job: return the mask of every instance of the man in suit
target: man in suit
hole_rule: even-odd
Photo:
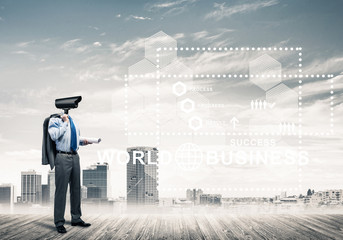
[[[57,153],[55,161],[55,181],[56,187],[54,205],[54,221],[56,228],[59,233],[65,233],[67,232],[64,226],[65,221],[64,217],[66,201],[66,196],[68,184],[70,182],[70,188],[71,224],[73,226],[89,227],[91,224],[84,222],[81,218],[81,193],[80,170],[80,163],[79,156],[77,152],[80,145],[84,146],[89,144],[86,139],[80,139],[80,131],[76,124],[71,117],[65,114],[60,118],[50,118],[49,122],[48,131],[51,138],[56,144],[56,149]]]

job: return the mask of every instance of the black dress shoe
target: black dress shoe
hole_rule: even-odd
[[[66,233],[67,232],[64,226],[63,225],[61,226],[57,226],[56,228],[58,233]]]
[[[83,221],[79,221],[81,222],[75,222],[73,223],[72,221],[71,225],[74,226],[88,227],[92,225],[90,223],[86,223]]]

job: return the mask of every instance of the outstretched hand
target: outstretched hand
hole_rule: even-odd
[[[83,145],[87,145],[92,144],[90,141],[89,143],[86,139],[83,141]]]

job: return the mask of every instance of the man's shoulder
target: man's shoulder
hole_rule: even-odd
[[[58,125],[58,126],[63,123],[62,119],[60,117],[52,116],[51,116],[49,120],[49,126],[52,125]]]

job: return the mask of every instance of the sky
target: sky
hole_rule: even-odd
[[[52,113],[61,112],[54,107],[55,98],[82,95],[83,99],[78,108],[70,111],[70,115],[79,123],[83,137],[101,137],[103,142],[79,149],[82,168],[103,160],[105,155],[137,145],[156,146],[156,137],[144,136],[146,132],[155,132],[155,110],[156,79],[128,79],[129,87],[125,87],[125,75],[146,73],[151,66],[155,69],[154,57],[146,59],[145,47],[153,38],[168,35],[166,46],[176,43],[179,50],[169,52],[178,56],[161,71],[205,75],[197,79],[162,79],[160,87],[161,117],[160,127],[162,132],[235,132],[254,131],[261,128],[264,132],[272,124],[297,121],[298,106],[288,105],[293,93],[299,93],[298,73],[300,57],[302,74],[310,76],[302,79],[303,130],[306,134],[299,145],[299,137],[262,137],[258,138],[277,142],[278,151],[302,148],[309,153],[309,163],[304,166],[267,165],[251,166],[232,165],[228,166],[200,164],[197,169],[190,171],[181,168],[176,158],[170,163],[159,167],[160,197],[185,196],[184,188],[204,188],[206,192],[221,193],[225,196],[273,196],[286,189],[289,194],[305,193],[308,188],[318,189],[343,188],[342,143],[342,66],[343,62],[342,43],[343,32],[341,26],[343,16],[340,11],[343,6],[342,1],[297,0],[223,1],[190,0],[159,1],[0,1],[0,179],[0,183],[14,183],[17,189],[16,195],[20,195],[20,172],[33,168],[42,173],[44,183],[49,167],[41,165],[42,120]],[[230,142],[246,137],[198,136],[161,136],[159,149],[169,151],[176,156],[178,151],[193,144],[200,147],[200,151],[230,151]],[[253,73],[254,59],[258,70],[262,55],[268,55],[282,65],[282,80],[273,84],[284,84],[289,91],[279,105],[278,91],[268,93],[244,75]],[[126,180],[126,168],[114,159],[109,159],[113,197],[125,196]],[[178,81],[186,83],[188,88],[204,87],[213,88],[208,92],[189,91],[184,96],[176,97],[171,91],[173,84]],[[249,109],[251,100],[257,99],[277,102],[275,110],[261,113]],[[188,123],[191,116],[202,118],[204,123],[215,122],[221,126],[205,126],[199,130],[191,130]],[[218,51],[180,51],[180,47],[209,48],[250,48],[250,50]],[[197,104],[196,110],[190,114],[180,111],[180,105],[186,98],[193,99]],[[236,74],[243,74],[241,78],[206,77],[206,74]],[[129,97],[128,120],[125,120],[124,95],[127,89]],[[230,121],[235,115],[240,121],[240,126],[233,130]],[[208,108],[205,104],[224,104],[225,108]],[[251,51],[253,47],[268,49]],[[269,47],[283,50],[269,51]],[[134,65],[145,58],[145,63]],[[321,137],[320,132],[331,133]],[[254,151],[253,146],[243,150]],[[284,118],[288,112],[291,118]],[[331,117],[334,125],[330,127]],[[292,51],[284,49],[294,47]],[[330,93],[332,84],[334,93]]]

